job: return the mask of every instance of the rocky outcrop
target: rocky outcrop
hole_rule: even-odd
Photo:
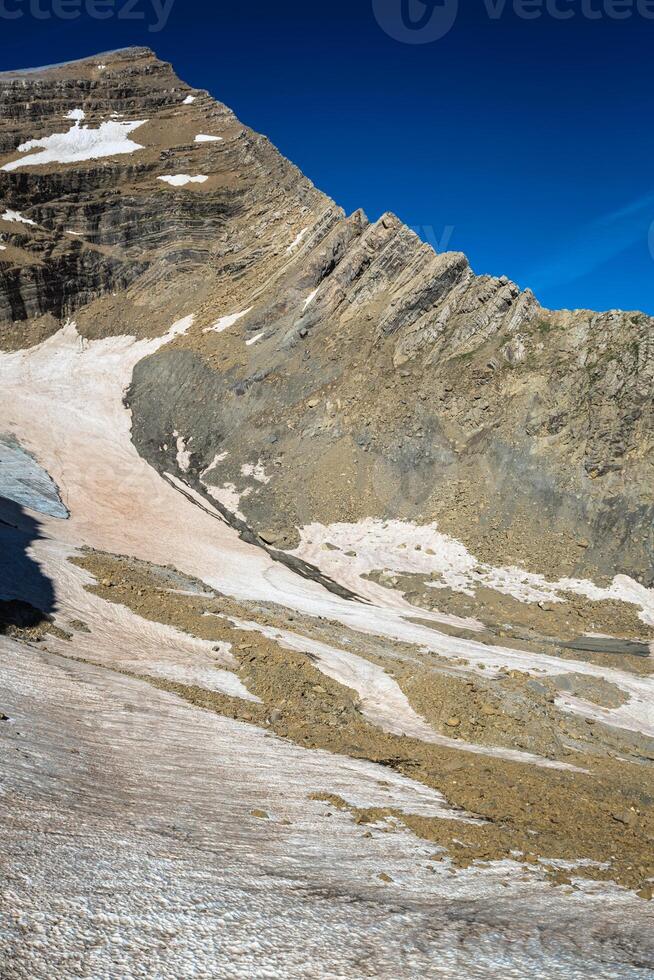
[[[0,258],[4,290],[0,302],[0,342],[17,333],[1,326],[50,314],[61,320],[94,300],[124,289],[139,279],[152,291],[179,273],[204,273],[208,264],[223,262],[229,267],[231,254],[239,250],[239,218],[247,211],[249,219],[259,223],[261,236],[275,211],[279,220],[288,219],[289,210],[314,206],[323,197],[261,137],[244,129],[228,109],[215,103],[204,93],[195,93],[176,78],[170,66],[159,61],[146,49],[131,49],[66,67],[0,75],[0,192],[5,210],[22,216],[22,222],[0,220],[0,235],[5,248]],[[20,145],[66,131],[76,125],[70,115],[83,112],[83,126],[93,130],[114,120],[137,120],[143,122],[133,133],[143,146],[139,152],[68,163],[27,166],[8,171],[2,168],[21,158]],[[158,178],[187,169],[194,173],[199,163],[208,180],[202,194],[173,190]],[[194,137],[206,129],[222,136],[214,142],[197,144]]]
[[[177,317],[196,316],[189,333],[138,366],[129,396],[137,448],[155,467],[172,471],[239,512],[242,523],[283,545],[297,541],[297,528],[316,520],[327,523],[373,516],[435,521],[493,564],[518,562],[549,574],[611,575],[624,571],[648,584],[654,583],[654,456],[653,449],[654,320],[637,313],[546,312],[533,295],[505,279],[475,275],[463,254],[437,254],[390,213],[371,224],[361,211],[347,217],[264,138],[244,127],[227,108],[178,81],[171,68],[145,49],[131,49],[57,69],[0,76],[0,189],[5,207],[35,223],[0,223],[0,346],[26,346],[72,315],[85,336],[162,334]],[[72,110],[85,112],[84,125],[94,129],[114,118],[143,122],[131,135],[142,148],[132,153],[2,171],[2,167],[20,157],[19,144],[66,130]],[[184,174],[207,179],[174,187],[160,178]]]

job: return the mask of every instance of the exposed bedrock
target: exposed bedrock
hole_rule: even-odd
[[[550,312],[505,277],[477,276],[461,253],[437,254],[391,213],[371,223],[361,211],[347,217],[264,138],[241,124],[229,109],[183,83],[147,49],[131,49],[48,70],[0,75],[0,241],[0,347],[21,348],[38,342],[73,316],[83,337],[162,335],[176,320],[195,316],[185,335],[137,367],[129,397],[137,449],[156,467],[207,488],[234,520],[284,547],[297,542],[297,528],[312,522],[354,521],[368,515],[438,524],[493,565],[520,562],[549,575],[580,574],[605,578],[624,571],[647,585],[654,585],[654,320],[639,313]],[[118,154],[1,169],[22,159],[21,145],[81,126],[94,130],[120,120],[141,123],[128,134],[138,148]]]
[[[579,461],[565,473],[563,461],[545,459],[534,451],[534,441],[524,432],[504,434],[495,427],[476,433],[469,446],[454,444],[448,433],[449,425],[436,406],[421,402],[421,434],[408,435],[368,412],[364,420],[349,426],[334,414],[334,401],[305,410],[314,384],[324,374],[318,356],[297,381],[275,385],[273,368],[243,377],[216,373],[196,351],[163,351],[137,365],[129,398],[134,420],[133,437],[139,452],[161,472],[172,472],[199,487],[236,487],[239,497],[238,506],[247,524],[257,532],[275,532],[274,541],[285,548],[298,541],[293,529],[318,520],[325,523],[357,520],[367,515],[423,521],[433,518],[491,564],[523,560],[528,567],[554,575],[590,575],[605,581],[620,571],[652,586],[654,507],[634,485],[620,486],[605,496]],[[306,429],[288,429],[287,417],[305,418]],[[179,467],[179,438],[189,452],[182,472]],[[584,492],[585,482],[592,482],[592,492]]]

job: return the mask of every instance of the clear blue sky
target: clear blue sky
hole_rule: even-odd
[[[475,271],[509,275],[522,286],[531,286],[545,306],[641,309],[654,315],[654,263],[648,235],[654,222],[654,140],[652,59],[654,19],[644,19],[637,5],[643,4],[654,18],[654,0],[543,0],[575,15],[562,21],[546,11],[532,20],[517,15],[513,0],[465,0],[448,34],[427,44],[404,43],[393,38],[380,25],[415,40],[418,33],[402,26],[402,3],[417,22],[424,13],[428,31],[454,10],[455,0],[428,0],[433,13],[419,0],[303,0],[176,0],[164,30],[153,32],[155,0],[130,0],[132,14],[145,19],[93,19],[87,12],[75,20],[37,19],[30,11],[30,2],[48,14],[60,0],[0,0],[0,21],[7,10],[25,15],[0,23],[0,46],[4,68],[36,66],[133,44],[146,44],[173,62],[180,76],[231,106],[243,121],[265,134],[348,212],[362,206],[372,219],[390,209],[427,238],[467,252]],[[94,0],[63,0],[74,13]],[[536,13],[539,0],[526,0],[525,11]],[[114,0],[117,11],[127,0]]]

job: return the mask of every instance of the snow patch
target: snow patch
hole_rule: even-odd
[[[195,319],[195,314],[191,314],[175,322],[167,332],[167,339],[171,339],[175,337],[185,335],[192,325]]]
[[[431,744],[436,744],[462,751],[536,765],[540,767],[581,772],[576,767],[517,750],[477,745],[438,734],[413,708],[395,679],[374,663],[354,654],[292,632],[230,617],[230,622],[238,629],[256,632],[279,643],[284,648],[311,655],[313,662],[328,677],[358,693],[364,716],[373,724],[384,730],[396,735],[412,737]]]
[[[241,468],[241,473],[243,476],[252,478],[258,482],[264,484],[270,483],[272,478],[266,474],[264,465],[260,459],[256,464],[244,464]]]
[[[258,334],[246,341],[246,346],[251,346],[258,342],[264,335],[264,332],[257,333]]]
[[[36,227],[36,222],[30,219],[24,218],[20,212],[8,209],[2,214],[1,219],[8,222],[19,223]]]
[[[251,307],[243,311],[225,316],[219,319],[213,326],[205,328],[204,332],[215,332],[220,333],[232,326],[251,311],[253,307]]]
[[[239,491],[233,483],[229,483],[219,487],[205,484],[206,489],[210,496],[217,501],[231,513],[240,520],[245,522],[246,518],[239,508],[241,500],[252,493],[252,488],[247,488],[243,491]]]
[[[232,652],[233,648],[232,643],[228,641],[216,641],[213,646],[213,651],[219,655],[223,663],[231,667],[237,667],[238,663]]]
[[[192,665],[186,665],[155,661],[149,662],[144,666],[140,661],[133,665],[135,673],[138,669],[147,676],[159,678],[188,686],[198,687],[205,690],[219,693],[253,703],[261,703],[261,699],[251,693],[236,674],[228,670]],[[132,666],[128,662],[122,665],[122,669],[129,670]]]
[[[183,101],[182,105],[188,105],[192,104],[196,101],[196,97],[192,96],[193,95],[188,95]]]
[[[375,571],[437,576],[439,580],[426,583],[430,588],[451,590],[474,596],[478,587],[486,587],[528,604],[566,602],[565,592],[571,592],[595,601],[620,600],[640,607],[642,622],[654,626],[654,590],[647,589],[625,575],[616,576],[609,588],[602,588],[587,580],[564,578],[552,583],[542,576],[517,567],[495,567],[478,561],[461,542],[440,532],[436,524],[420,526],[408,522],[367,519],[358,523],[329,525],[312,524],[302,529],[298,556],[315,563],[340,581],[347,579],[355,590],[365,592],[364,576]]]
[[[205,134],[199,134],[195,136],[195,143],[205,143],[222,142],[224,138]]]
[[[212,471],[222,462],[229,456],[229,452],[225,451],[215,456],[212,462],[200,475],[201,480],[208,474]]]
[[[190,183],[197,183],[202,184],[208,180],[208,176],[203,175],[193,176],[183,174],[178,175],[167,175],[158,177],[157,179],[175,187],[185,186]]]
[[[176,456],[177,463],[181,471],[186,473],[189,470],[191,461],[191,453],[187,448],[187,441],[182,437],[178,435],[176,442],[176,447],[177,451]]]
[[[311,303],[315,300],[319,290],[317,287],[315,290],[311,292],[309,296],[304,300],[303,310],[306,310]]]
[[[101,124],[97,129],[81,126],[79,120],[67,133],[57,133],[44,138],[27,141],[18,147],[18,152],[27,153],[31,150],[40,151],[6,164],[1,170],[13,171],[26,166],[38,166],[53,163],[71,163],[131,153],[143,149],[143,146],[129,139],[129,134],[144,124],[146,120],[127,122],[110,121]]]
[[[86,117],[85,112],[81,109],[75,109],[68,112],[64,118],[78,122],[83,121]]]
[[[434,526],[424,527],[402,522],[367,519],[357,523],[343,523],[326,526],[316,523],[306,526],[300,530],[301,541],[295,555],[321,568],[324,572],[352,590],[374,602],[379,602],[382,597],[396,595],[401,608],[415,610],[396,592],[365,579],[372,571],[382,571],[439,576],[444,584],[456,591],[465,591],[476,562],[462,544],[438,532]],[[457,619],[457,626],[480,631],[482,624],[470,619]]]
[[[296,250],[308,232],[308,228],[303,228],[299,233],[291,244],[286,250],[287,254],[289,254]]]

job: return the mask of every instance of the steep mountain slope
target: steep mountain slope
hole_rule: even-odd
[[[654,967],[650,906],[654,885],[654,680],[652,320],[638,314],[551,313],[507,280],[474,275],[461,254],[437,255],[391,214],[371,224],[361,212],[348,217],[270,145],[203,92],[188,88],[148,50],[139,47],[46,69],[0,74],[0,442],[0,973],[9,980],[80,976],[401,977],[592,976],[633,980]]]
[[[71,315],[84,337],[158,334],[175,315],[196,314],[187,336],[138,366],[130,396],[138,450],[160,470],[178,470],[178,439],[184,439],[190,453],[181,475],[201,489],[201,473],[222,503],[287,549],[297,544],[302,526],[380,517],[438,523],[482,559],[498,564],[521,563],[534,572],[608,578],[623,572],[649,586],[654,582],[653,321],[640,314],[550,313],[508,280],[474,275],[462,254],[436,254],[391,214],[371,225],[361,212],[347,218],[270,145],[203,92],[193,92],[147,50],[133,49],[59,69],[2,76],[0,189],[7,208],[35,224],[3,220],[1,337],[4,348],[40,341]],[[105,127],[145,119],[128,137],[142,149],[74,164],[33,162],[17,146],[67,127]],[[162,177],[207,178],[175,186]],[[63,118],[80,110],[86,119],[62,125]]]

